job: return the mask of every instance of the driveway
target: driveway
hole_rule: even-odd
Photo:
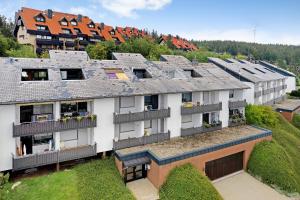
[[[279,193],[275,190],[259,181],[247,173],[245,172],[241,172],[234,175],[226,177],[225,178],[214,181],[213,184],[219,192],[224,199],[225,200],[261,200],[291,200],[291,198],[289,198]]]
[[[127,186],[131,191],[137,200],[155,200],[159,199],[158,191],[153,185],[146,177],[145,179],[141,179],[131,182],[127,183]]]

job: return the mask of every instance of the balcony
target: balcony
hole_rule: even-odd
[[[55,45],[55,42],[58,40],[52,39],[36,39],[36,44],[39,45]]]
[[[246,121],[244,117],[240,117],[236,118],[230,118],[228,124],[229,127],[233,127],[243,125],[247,124],[246,123]]]
[[[283,86],[278,86],[274,88],[274,91],[277,92],[282,90],[283,88]]]
[[[92,128],[97,126],[97,119],[96,115],[91,115],[91,116],[72,118],[66,118],[61,120],[55,121],[54,120],[48,121],[34,122],[28,123],[24,123],[17,125],[13,124],[13,137],[17,137],[34,135],[36,134],[47,133],[56,132],[75,129],[86,128]]]
[[[287,89],[287,85],[282,85],[282,89],[285,90],[283,89]]]
[[[187,136],[191,136],[195,134],[197,134],[209,132],[220,130],[222,129],[222,122],[215,122],[217,123],[210,124],[206,124],[201,127],[195,127],[183,129],[181,129],[181,136],[183,137]]]
[[[72,41],[66,41],[65,44],[66,47],[74,47],[75,45],[76,44]]]
[[[19,170],[37,167],[45,165],[53,164],[61,162],[79,159],[89,157],[95,156],[97,153],[97,147],[95,143],[94,145],[90,145],[82,146],[75,148],[57,151],[51,151],[38,154],[27,155],[23,156],[17,157],[14,156],[12,160],[13,164],[13,170]]]
[[[168,140],[170,140],[170,132],[166,132],[168,133],[161,133],[153,134],[148,136],[144,136],[137,138],[130,138],[117,141],[113,141],[113,146],[114,150],[117,150],[132,147],[144,145],[149,144],[156,143]]]
[[[80,45],[84,45],[85,46],[89,44],[90,43],[86,40],[80,40],[79,43]]]
[[[263,91],[263,95],[266,95],[274,92],[274,88],[267,88],[269,89],[264,89]]]
[[[218,111],[222,110],[222,102],[214,104],[200,105],[183,106],[181,108],[181,115],[188,115],[198,113],[205,113],[209,112]]]
[[[142,121],[154,119],[165,118],[170,117],[170,108],[166,109],[163,109],[146,111],[140,112],[128,113],[124,114],[114,113],[113,119],[114,123],[115,124],[133,122],[138,121]]]
[[[229,109],[236,109],[245,107],[247,105],[246,100],[238,100],[236,101],[229,101]]]

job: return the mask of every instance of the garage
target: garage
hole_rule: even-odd
[[[212,180],[214,180],[230,174],[241,170],[243,169],[243,156],[244,152],[240,152],[235,154],[234,154],[218,159],[207,162],[206,161],[205,168],[205,172],[208,177]]]

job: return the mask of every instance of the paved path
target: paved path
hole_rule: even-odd
[[[223,179],[218,180],[213,182],[213,184],[219,192],[224,199],[225,200],[281,200],[291,200],[291,199],[277,192],[277,191],[270,187],[264,184],[245,172],[241,172],[232,176],[226,177]]]
[[[159,199],[158,191],[146,177],[145,179],[141,179],[131,182],[127,183],[127,186],[131,191],[136,198],[138,200],[155,200]]]

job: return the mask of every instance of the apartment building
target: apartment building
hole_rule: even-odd
[[[0,138],[0,171],[10,170],[15,171],[90,157],[109,151],[114,151],[116,163],[125,182],[146,177],[157,187],[162,184],[169,170],[182,163],[191,162],[200,170],[205,172],[210,178],[214,179],[245,168],[250,154],[254,146],[258,142],[271,139],[271,132],[260,128],[244,125],[244,108],[246,104],[246,91],[250,86],[235,79],[212,63],[199,64],[191,62],[180,56],[162,56],[161,61],[153,62],[147,60],[139,54],[113,53],[114,60],[90,60],[84,51],[67,51],[51,50],[49,59],[9,58],[0,58],[0,92],[0,127],[2,131]]]
[[[32,45],[38,54],[45,50],[57,49],[66,50],[84,50],[88,44],[94,44],[101,41],[113,41],[117,44],[123,43],[126,40],[133,37],[151,38],[150,34],[144,30],[141,30],[134,27],[124,27],[126,28],[118,27],[114,28],[111,26],[95,22],[87,16],[70,14],[68,13],[56,12],[50,9],[43,11],[30,8],[23,8],[17,12],[15,17],[16,23],[14,34],[20,44],[25,44]],[[197,49],[196,46],[184,39],[172,37],[171,41],[178,49],[189,50],[193,50]]]
[[[286,93],[290,91],[293,88],[295,88],[295,77],[288,76],[278,72],[271,68],[272,65],[266,62],[253,63],[245,60],[229,59],[224,60],[216,58],[209,58],[209,61],[225,71],[226,72],[250,87],[251,89],[246,91],[246,97],[247,103],[251,104],[264,105],[272,105],[281,101],[284,100]],[[289,84],[289,90],[287,89]]]

